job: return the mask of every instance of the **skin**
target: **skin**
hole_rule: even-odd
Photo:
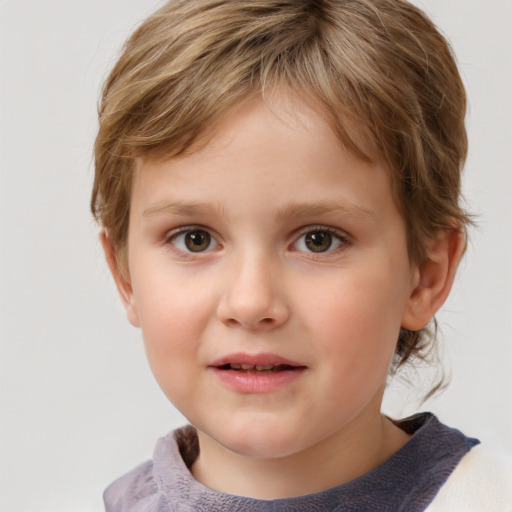
[[[419,266],[408,261],[405,224],[392,198],[388,169],[380,160],[366,162],[347,152],[321,118],[298,99],[290,98],[271,107],[255,97],[219,123],[206,144],[177,159],[141,161],[134,175],[126,269],[120,269],[106,232],[101,238],[131,324],[141,327],[151,369],[167,397],[199,431],[200,455],[191,470],[197,479],[211,488],[234,494],[270,499],[320,491],[355,478],[376,467],[404,445],[409,437],[380,413],[383,392],[400,328],[419,329],[426,325],[447,296],[464,243],[456,231],[444,233],[428,244],[429,258]],[[239,392],[226,386],[211,367],[212,362],[236,352],[258,357],[262,353],[290,359],[304,367],[296,379],[268,393]],[[211,237],[204,249],[193,253],[186,245],[186,233],[199,232]],[[310,231],[333,241],[324,252],[312,252],[306,236]]]

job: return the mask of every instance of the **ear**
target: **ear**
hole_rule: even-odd
[[[114,246],[107,234],[106,230],[102,229],[99,236],[101,242],[105,257],[113,277],[122,302],[126,312],[129,322],[136,327],[140,327],[140,325],[134,295],[128,278],[124,276],[128,271],[124,267]]]
[[[429,241],[427,247],[427,256],[424,262],[414,270],[414,281],[408,303],[402,319],[402,327],[412,331],[416,331],[426,327],[435,314],[445,301],[452,287],[458,264],[465,250],[466,240],[464,231],[453,228],[444,230],[436,238]]]

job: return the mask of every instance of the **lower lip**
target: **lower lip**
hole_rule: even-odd
[[[230,370],[222,370],[218,368],[213,368],[213,370],[222,383],[229,388],[242,393],[268,393],[284,387],[294,382],[304,373],[305,367],[296,367],[298,368],[271,373],[263,373],[259,374]]]

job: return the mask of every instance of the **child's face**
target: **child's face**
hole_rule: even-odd
[[[261,100],[253,100],[223,122],[207,145],[179,159],[142,162],[134,177],[128,244],[128,265],[131,287],[125,291],[130,321],[141,326],[151,367],[164,393],[199,431],[201,437],[239,454],[254,457],[279,457],[301,452],[356,426],[361,431],[378,417],[382,395],[401,324],[408,310],[418,273],[408,260],[405,225],[393,201],[388,174],[381,163],[367,163],[344,151],[322,119],[296,100],[292,108],[274,108],[274,114]],[[262,365],[264,369],[239,369],[243,365]]]

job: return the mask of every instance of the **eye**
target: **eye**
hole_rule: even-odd
[[[314,253],[320,253],[331,252],[346,244],[347,242],[346,237],[336,231],[325,228],[319,228],[317,229],[311,230],[303,234],[294,245],[295,250]]]
[[[214,238],[205,230],[201,229],[186,229],[170,237],[170,242],[179,250],[183,252],[190,252],[195,253],[204,252],[219,245]]]

